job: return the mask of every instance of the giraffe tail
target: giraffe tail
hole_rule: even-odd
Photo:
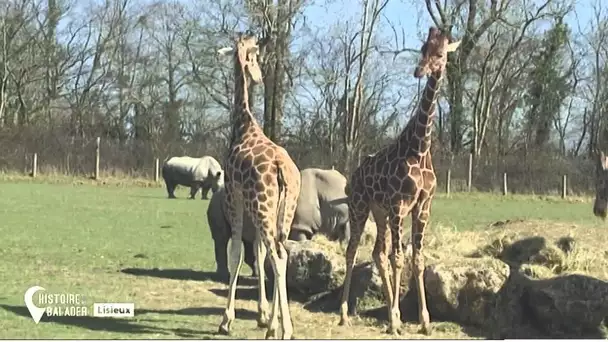
[[[277,228],[278,242],[284,244],[288,236],[283,226],[285,213],[286,201],[287,190],[286,183],[282,169],[277,161],[274,162],[277,168],[277,181],[279,193],[278,194],[278,201],[277,224]],[[280,253],[282,253],[283,249],[277,248],[278,253],[280,258],[286,257]]]

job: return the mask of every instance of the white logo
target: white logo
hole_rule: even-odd
[[[134,310],[135,306],[134,303],[93,303],[93,316],[98,317],[134,317]]]
[[[38,324],[41,318],[46,309],[37,307],[33,302],[33,297],[36,292],[40,290],[46,290],[42,287],[38,286],[33,286],[26,291],[24,296],[24,300],[27,308],[36,324]]]
[[[85,304],[84,296],[77,294],[60,294],[38,293],[38,305],[46,305],[43,307],[38,307],[34,302],[34,295],[39,291],[46,291],[46,289],[40,286],[32,286],[24,293],[24,302],[35,323],[36,323],[37,325],[46,311],[47,316],[87,316],[87,307],[83,304]]]

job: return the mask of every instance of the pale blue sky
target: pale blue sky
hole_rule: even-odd
[[[390,0],[384,11],[383,26],[383,31],[387,34],[392,35],[392,31],[388,30],[388,20],[397,27],[400,35],[402,27],[406,35],[405,40],[407,47],[417,49],[420,47],[420,40],[428,28],[432,23],[430,17],[427,12],[423,0]],[[359,20],[361,11],[359,1],[353,0],[331,0],[327,1],[317,0],[306,8],[305,13],[308,22],[314,26],[328,27],[339,20],[347,20],[345,19]],[[593,5],[601,2],[603,0],[576,0],[574,12],[569,14],[565,19],[574,32],[588,28],[589,23],[593,16]],[[328,6],[326,2],[330,3]]]
[[[396,27],[400,43],[403,38],[407,47],[415,49],[420,48],[420,42],[431,23],[430,17],[427,12],[423,0],[389,0],[380,22],[383,35],[392,36],[392,32],[389,28],[389,22]],[[308,25],[314,27],[331,27],[335,22],[348,20],[355,25],[360,21],[361,6],[359,0],[301,0],[307,2],[305,14]],[[602,0],[576,0],[575,11],[567,16],[566,20],[575,33],[580,29],[584,31],[588,26],[593,14],[592,6],[597,3],[601,4]],[[71,12],[75,14],[80,13],[93,4],[99,6],[104,0],[67,0],[73,3]],[[165,0],[136,0],[137,6],[141,8],[142,3],[162,2]],[[195,4],[197,0],[176,0],[185,3]],[[65,18],[60,22],[60,27],[66,24],[71,19]],[[194,6],[193,9],[200,10],[201,6]],[[529,1],[540,2],[545,0],[525,0]],[[404,38],[401,34],[402,28],[405,34]],[[223,0],[227,3],[231,0]],[[516,0],[515,2],[524,0]]]

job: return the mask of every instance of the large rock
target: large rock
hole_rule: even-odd
[[[438,264],[427,266],[424,273],[425,285],[430,314],[436,319],[440,319],[480,326],[484,326],[494,305],[496,295],[504,285],[509,277],[509,266],[499,260],[491,258],[482,258],[476,259],[457,257]],[[413,287],[411,293],[415,295],[415,287]]]
[[[525,301],[529,307],[530,313],[536,323],[535,326],[548,336],[557,338],[562,337],[596,338],[601,336],[601,331],[608,323],[608,282],[586,276],[571,274],[573,275],[560,276],[548,279],[531,281],[528,285],[524,294]]]
[[[499,339],[510,338],[599,338],[606,337],[602,330],[606,330],[605,326],[608,322],[608,283],[599,279],[588,276],[575,274],[566,274],[572,266],[572,258],[583,251],[577,250],[574,239],[565,237],[552,242],[541,236],[510,237],[497,239],[483,249],[495,251],[489,254],[503,260],[511,266],[511,275],[497,296],[495,309],[491,314],[490,324],[486,327],[491,333],[491,338]]]
[[[287,286],[291,289],[295,289],[301,293],[308,295],[320,293],[333,290],[342,284],[344,276],[344,257],[340,255],[332,248],[328,248],[315,243],[310,240],[300,242],[292,241],[287,241],[286,246],[289,253],[289,258],[287,272]]]
[[[306,297],[334,290],[341,285],[344,277],[345,263],[344,256],[339,253],[340,244],[318,238],[313,240],[297,241],[286,240],[285,246],[289,255],[288,260],[286,280],[289,291],[296,291],[301,295]],[[271,285],[274,279],[271,266],[268,257],[265,266],[268,277]]]

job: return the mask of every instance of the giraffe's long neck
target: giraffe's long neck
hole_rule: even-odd
[[[404,143],[411,149],[415,151],[420,155],[426,154],[429,150],[431,145],[431,139],[433,120],[435,116],[435,110],[438,93],[442,78],[442,72],[433,72],[427,79],[426,85],[421,97],[416,113],[410,120],[400,138],[405,140]]]
[[[235,57],[234,74],[235,85],[232,124],[231,141],[231,146],[240,140],[244,133],[253,125],[257,125],[256,121],[251,111],[249,101],[249,81],[245,72],[244,68],[238,60],[239,59]]]

